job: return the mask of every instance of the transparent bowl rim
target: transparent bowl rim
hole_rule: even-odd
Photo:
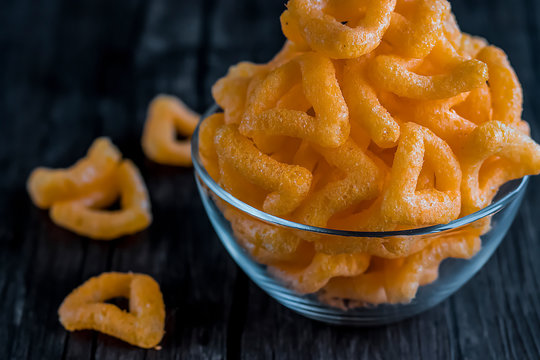
[[[255,218],[268,223],[296,230],[328,235],[346,237],[358,237],[365,238],[372,237],[377,238],[399,236],[413,236],[433,234],[458,228],[472,223],[478,220],[496,213],[514,200],[519,194],[525,190],[529,179],[528,176],[521,178],[518,186],[500,199],[486,207],[473,213],[445,224],[434,225],[406,230],[375,232],[368,232],[341,230],[311,226],[284,219],[267,213],[247,204],[236,198],[225,190],[209,175],[201,161],[198,150],[199,144],[199,128],[202,120],[219,110],[219,106],[214,104],[201,116],[201,120],[197,126],[191,139],[191,151],[194,168],[196,173],[207,187],[211,190],[221,199],[239,210],[244,212]]]

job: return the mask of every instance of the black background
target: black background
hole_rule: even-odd
[[[482,271],[453,297],[426,313],[394,325],[368,329],[338,328],[306,320],[274,302],[242,274],[221,246],[198,200],[191,169],[171,168],[155,165],[143,157],[139,142],[147,104],[158,92],[178,95],[199,112],[211,105],[210,86],[230,65],[241,60],[267,61],[283,44],[278,18],[285,0],[0,0],[0,359],[173,359],[270,358],[283,359],[316,358],[505,359],[540,358],[540,261],[539,224],[540,182],[534,178],[517,219],[503,244]],[[70,165],[84,154],[93,139],[106,134],[139,166],[150,190],[155,221],[147,231],[111,242],[91,241],[55,227],[45,213],[30,204],[24,185],[30,170],[39,165],[58,167]],[[58,322],[56,311],[64,296],[89,277],[108,270],[145,272],[153,276],[161,285],[167,309],[166,332],[161,351],[136,349],[108,336],[88,331],[67,333]],[[540,4],[533,0],[453,0],[453,9],[463,30],[483,37],[506,50],[525,88],[525,119],[532,123],[533,135],[538,139],[539,90]]]

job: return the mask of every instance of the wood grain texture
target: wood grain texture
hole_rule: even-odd
[[[145,159],[138,144],[148,102],[158,92],[178,95],[199,112],[211,104],[210,87],[234,63],[242,60],[267,61],[283,42],[277,17],[284,7],[281,0],[212,0],[192,1],[170,0],[47,0],[0,0],[0,232],[0,359],[332,359],[540,359],[540,224],[537,217],[540,200],[540,179],[533,179],[520,213],[500,248],[479,274],[450,299],[420,316],[392,325],[367,329],[333,327],[307,320],[276,303],[248,280],[221,247],[198,198],[191,170],[159,166]],[[92,241],[53,226],[46,213],[31,206],[23,184],[32,168],[38,165],[67,166],[80,157],[96,136],[107,135],[139,166],[150,191],[155,219],[153,225],[142,233],[106,243]],[[66,333],[58,322],[56,312],[64,296],[89,277],[108,270],[145,272],[153,276],[161,285],[167,309],[166,332],[161,351],[137,349],[105,335],[87,331]],[[540,93],[540,3],[533,0],[453,0],[453,9],[463,30],[483,37],[506,50],[523,84],[525,95],[525,118],[531,123],[533,135],[539,139]]]

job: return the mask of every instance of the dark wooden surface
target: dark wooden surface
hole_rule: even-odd
[[[307,320],[277,304],[254,285],[242,274],[221,246],[198,199],[191,169],[167,168],[145,160],[138,145],[147,104],[155,94],[164,92],[178,95],[199,112],[211,104],[210,86],[230,65],[241,60],[266,61],[278,50],[283,40],[277,19],[285,0],[0,0],[0,359],[185,359],[189,358],[350,359],[538,359],[540,355],[540,227],[539,223],[540,181],[533,179],[525,202],[507,238],[483,270],[453,297],[426,313],[394,325],[368,329],[338,328]],[[82,156],[93,139],[104,134],[111,137],[124,153],[138,164],[150,190],[155,221],[147,231],[112,242],[91,241],[53,226],[46,213],[31,205],[23,184],[32,168],[39,165],[66,166]],[[147,272],[161,284],[167,309],[166,332],[161,351],[138,349],[96,332],[66,333],[57,320],[57,309],[64,296],[89,277],[108,270]],[[540,140],[538,121],[540,110],[540,4],[534,0],[455,0],[452,5],[463,30],[485,37],[507,51],[525,88],[525,118],[531,122],[534,136]]]

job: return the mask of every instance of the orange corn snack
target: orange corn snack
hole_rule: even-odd
[[[116,169],[121,158],[121,154],[117,148],[112,144],[108,138],[97,138],[88,151],[86,157],[80,160],[74,165],[67,169],[52,169],[39,167],[32,172],[27,183],[27,188],[31,198],[35,205],[44,209],[48,208],[55,202],[77,197],[95,189],[104,184]]]
[[[380,103],[375,91],[364,78],[356,75],[361,72],[365,72],[365,62],[361,58],[347,61],[344,71],[342,87],[346,102],[349,107],[350,117],[351,121],[356,121],[367,131],[369,135],[378,146],[384,148],[395,146],[400,135],[400,126],[388,111]]]
[[[282,28],[285,35],[293,42],[305,42],[314,50],[332,58],[342,59],[347,58],[355,58],[370,52],[379,45],[385,31],[389,26],[392,12],[397,0],[370,0],[364,17],[360,22],[356,19],[342,19],[338,20],[330,15],[325,13],[324,2],[311,0],[289,0],[288,8],[281,17]],[[341,24],[342,20],[354,20],[347,24]],[[351,5],[344,1],[346,7]],[[339,4],[334,1],[334,5]],[[352,16],[356,15],[353,11]]]
[[[178,132],[187,136],[191,136],[199,120],[199,115],[195,113],[188,108],[177,98],[170,96],[160,95],[151,102],[142,138],[142,147],[145,154],[148,158],[158,163],[167,165],[192,166],[190,141],[180,141],[176,140],[176,133]]]
[[[315,226],[325,227],[331,216],[340,211],[344,210],[353,205],[376,197],[380,191],[383,174],[370,158],[362,150],[357,147],[353,141],[349,140],[343,145],[335,149],[331,149],[319,147],[317,149],[330,164],[346,172],[346,178],[328,183],[325,187],[318,191],[313,193],[309,199],[305,200],[303,205],[299,209],[297,214],[299,219],[304,223]]]
[[[413,123],[408,123],[402,126],[402,134],[391,171],[389,184],[384,196],[382,205],[382,213],[392,221],[404,224],[423,225],[446,223],[459,217],[461,200],[460,194],[461,172],[458,161],[449,146],[428,129]],[[424,161],[428,161],[436,174],[437,182],[437,188],[425,189],[416,192],[417,183]]]
[[[511,124],[521,120],[522,106],[523,99],[521,86],[516,75],[503,51],[493,46],[486,46],[477,54],[476,58],[487,64],[489,73],[489,87],[492,101],[493,119]]]
[[[336,78],[334,66],[329,59],[314,53],[306,53],[283,65],[269,74],[255,90],[246,107],[246,111],[239,128],[240,132],[246,136],[263,133],[269,135],[282,135],[301,138],[329,147],[337,147],[345,141],[349,133],[348,111]],[[306,100],[310,102],[315,113],[315,117],[311,116],[304,112],[295,110],[274,107],[298,82],[301,82]]]
[[[408,61],[394,56],[380,55],[374,59],[371,68],[371,80],[383,88],[400,96],[414,99],[433,100],[446,98],[458,95],[460,93],[469,91],[482,85],[488,78],[487,66],[483,62],[476,60],[469,60],[462,62],[446,73],[435,75],[420,75],[413,72],[411,68],[415,65],[416,61]]]
[[[164,334],[165,309],[161,292],[158,284],[150,276],[142,274],[110,272],[91,278],[70,293],[63,301],[58,311],[60,322],[69,331],[89,329],[98,331],[118,338],[133,345],[145,348],[152,348],[158,345]],[[129,298],[129,312],[125,312],[114,305],[106,303],[104,301],[118,297]]]
[[[266,198],[263,206],[264,210],[272,214],[280,215],[289,213],[296,208],[306,195],[310,187],[312,175],[308,170],[299,166],[283,164],[276,161],[260,152],[250,141],[242,136],[234,126],[226,125],[218,129],[214,140],[219,157],[232,166],[243,176],[257,185],[271,192]]]
[[[462,212],[465,216],[488,205],[497,192],[499,186],[508,181],[529,174],[540,174],[540,146],[527,136],[518,130],[499,121],[489,121],[479,126],[470,136],[461,153],[460,159],[463,172],[463,178],[461,189],[463,199]]]
[[[100,210],[89,205],[85,198],[58,202],[52,205],[50,212],[51,219],[58,225],[68,229],[78,234],[98,240],[108,240],[135,233],[147,228],[152,220],[150,209],[150,204],[147,191],[139,171],[131,161],[126,160],[117,168],[116,179],[121,198],[121,210],[113,211]]]

